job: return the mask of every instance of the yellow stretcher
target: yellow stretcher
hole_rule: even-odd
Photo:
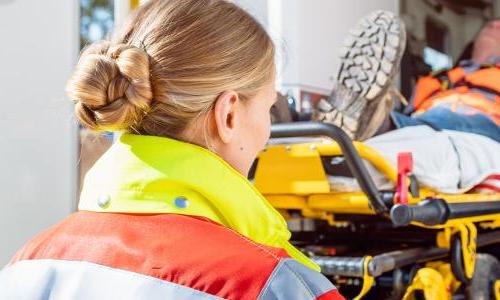
[[[301,227],[293,232],[292,239],[322,267],[322,272],[333,280],[346,296],[357,295],[356,299],[450,299],[481,299],[500,299],[500,264],[497,259],[500,254],[500,227],[500,195],[472,194],[453,195],[441,194],[428,189],[419,189],[413,177],[403,179],[409,191],[378,191],[362,160],[370,162],[377,170],[396,183],[398,176],[397,170],[372,148],[359,142],[352,142],[340,128],[329,124],[308,122],[273,125],[272,137],[278,143],[270,144],[259,156],[253,176],[255,185],[275,208],[289,220],[289,224],[310,224],[309,228]],[[339,156],[344,160],[350,173],[357,181],[362,191],[350,193],[332,191],[327,173],[333,168],[324,163]],[[279,138],[316,137],[321,136],[329,139],[290,143],[280,143]],[[476,255],[478,247],[485,250],[487,254]],[[479,274],[485,270],[489,274]]]

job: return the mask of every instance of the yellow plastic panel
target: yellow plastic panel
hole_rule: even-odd
[[[329,192],[330,187],[325,174],[318,151],[313,147],[308,144],[299,144],[286,146],[282,145],[278,146],[271,146],[259,155],[259,162],[257,166],[254,183],[258,190],[265,195],[274,194],[289,194],[302,195]]]
[[[308,200],[308,208],[316,210],[322,210],[330,212],[340,213],[355,214],[374,214],[373,210],[369,208],[368,199],[363,193],[359,192],[360,193],[333,193],[325,194],[311,195]]]
[[[307,208],[307,206],[306,197],[293,195],[267,195],[266,198],[273,207],[277,209],[303,209]]]

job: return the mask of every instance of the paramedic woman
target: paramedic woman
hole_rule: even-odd
[[[0,299],[7,299],[231,299],[343,299],[333,285],[322,275],[315,264],[289,243],[290,234],[282,217],[246,179],[251,164],[268,139],[270,128],[269,111],[276,98],[274,87],[274,46],[268,35],[254,19],[234,4],[221,0],[150,0],[139,8],[111,40],[92,44],[83,51],[67,87],[68,96],[75,102],[75,113],[81,123],[91,129],[124,132],[116,143],[101,158],[86,175],[77,212],[29,241],[0,273]]]

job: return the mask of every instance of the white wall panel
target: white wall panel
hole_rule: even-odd
[[[356,24],[361,17],[376,9],[382,9],[399,13],[398,0],[276,0],[237,0],[234,2],[243,7],[258,19],[267,29],[275,41],[277,48],[279,82],[285,90],[289,87],[296,87],[313,92],[327,93],[331,90],[339,62],[337,57],[340,46],[349,29]]]
[[[76,123],[72,115],[72,104],[64,97],[64,87],[78,54],[78,24],[79,20],[78,1],[68,1],[50,0],[44,1],[0,0],[0,212],[0,267],[5,264],[17,249],[35,234],[59,221],[73,211],[76,205],[77,144],[76,133]]]
[[[337,58],[341,44],[350,28],[354,26],[361,17],[376,9],[383,9],[398,13],[398,0],[348,0],[285,0],[283,7],[283,23],[284,32],[283,37],[288,46],[287,58],[282,81],[284,86],[298,86],[314,92],[327,92],[331,90],[339,62]]]

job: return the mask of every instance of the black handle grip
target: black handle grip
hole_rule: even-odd
[[[390,214],[391,219],[394,225],[399,226],[407,225],[413,221],[419,222],[429,226],[446,223],[448,220],[462,218],[487,215],[500,213],[500,200],[492,201],[454,203],[449,203],[442,199],[434,198],[430,198],[421,202],[417,205],[396,205],[392,207]]]
[[[395,226],[404,226],[409,224],[412,222],[419,222],[430,226],[439,224],[443,224],[448,220],[449,212],[449,208],[446,202],[441,199],[428,199],[421,202],[417,205],[404,205],[398,204],[393,206],[390,213],[391,220]]]
[[[336,126],[331,124],[316,122],[298,122],[294,123],[284,123],[273,125],[271,131],[271,138],[321,136],[326,136],[332,139],[339,144],[350,171],[356,179],[362,190],[368,197],[371,206],[379,215],[386,215],[389,210],[383,201],[381,196],[367,170],[361,158],[355,148],[351,140],[343,130]]]

